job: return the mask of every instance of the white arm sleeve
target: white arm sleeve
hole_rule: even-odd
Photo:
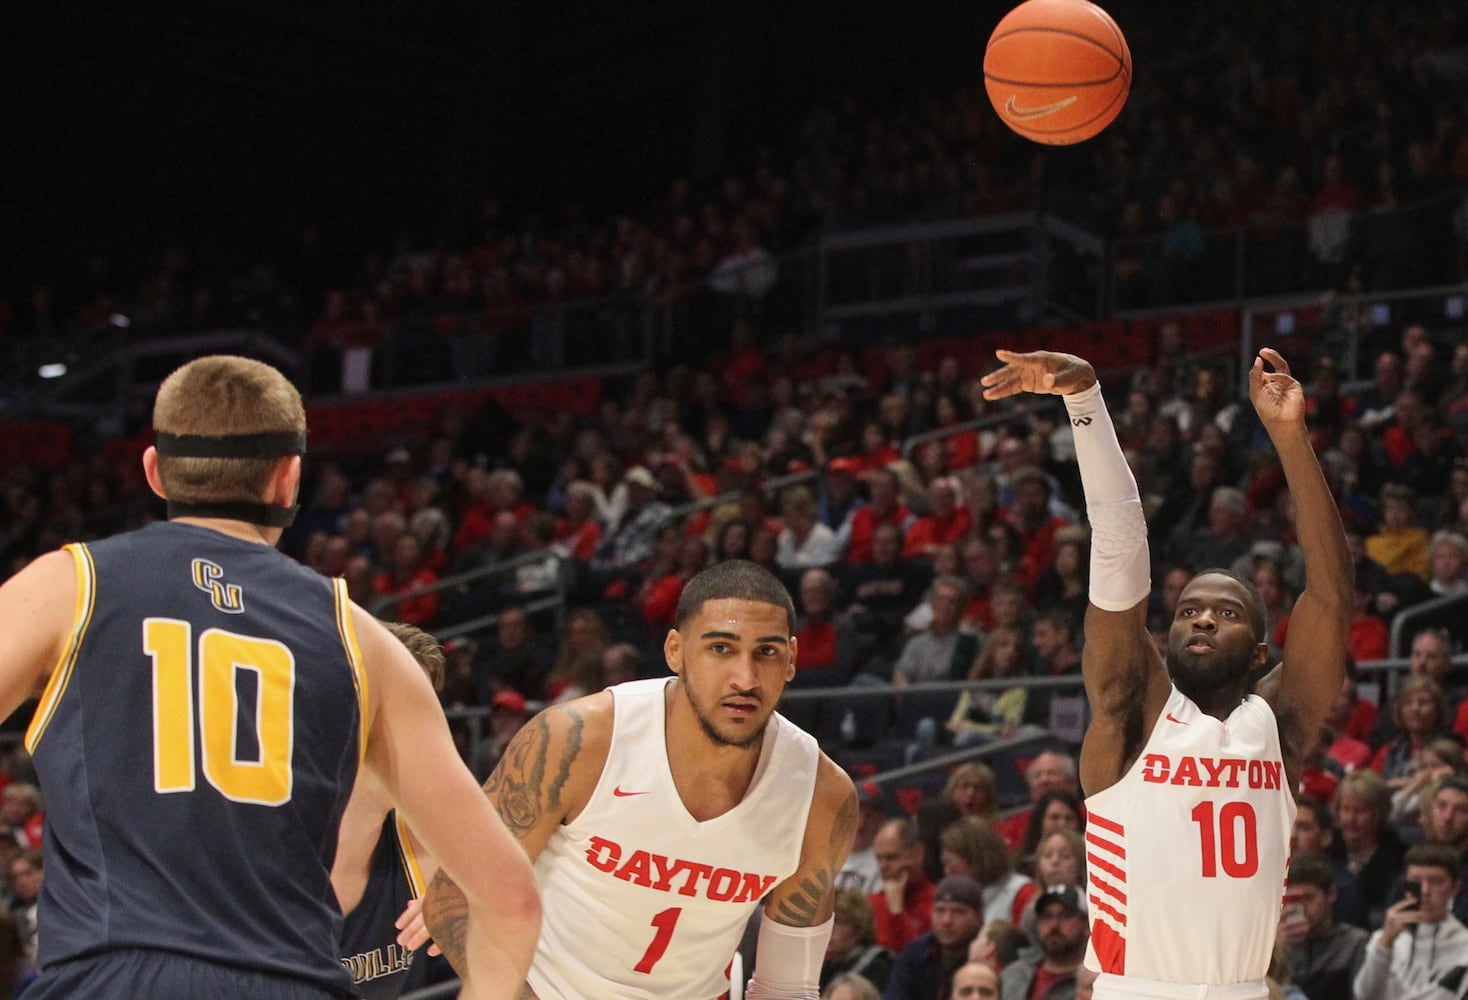
[[[746,1000],[818,1000],[820,971],[834,924],[834,916],[820,925],[811,927],[797,927],[781,924],[762,913],[756,949],[754,974],[749,983],[745,994]]]
[[[1089,598],[1091,603],[1104,610],[1116,612],[1128,610],[1146,598],[1150,591],[1150,558],[1146,527],[1138,487],[1124,456],[1098,384],[1084,391],[1063,397],[1072,426],[1076,452],[1092,533]]]

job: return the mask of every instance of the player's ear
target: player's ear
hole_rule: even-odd
[[[145,478],[151,490],[160,498],[168,499],[158,470],[159,457],[155,446],[150,445],[146,448],[142,458],[142,463],[145,474]]]
[[[797,666],[798,643],[795,635],[790,635],[789,640],[790,653],[784,680],[788,683],[793,680],[796,674]]]
[[[683,660],[682,637],[677,627],[669,629],[664,641],[664,653],[666,663],[671,672],[681,677]]]
[[[1261,670],[1269,664],[1269,647],[1267,643],[1257,643],[1254,648],[1252,655],[1253,666],[1255,670]]]

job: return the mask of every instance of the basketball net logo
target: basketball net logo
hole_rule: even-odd
[[[194,585],[200,590],[208,594],[215,609],[228,614],[239,614],[244,612],[241,589],[238,585],[222,583],[223,569],[219,565],[204,559],[194,559],[192,563],[192,576]]]
[[[1011,94],[1006,102],[1004,110],[1007,115],[1015,120],[1026,121],[1042,118],[1056,113],[1076,102],[1078,98],[1074,95],[1057,102],[1028,109],[1019,108],[1016,103],[1016,95]]]

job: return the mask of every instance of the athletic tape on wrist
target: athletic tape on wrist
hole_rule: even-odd
[[[754,974],[748,984],[745,996],[750,1000],[818,1000],[821,967],[834,924],[834,916],[823,923],[812,927],[796,927],[779,923],[762,913],[758,936]]]

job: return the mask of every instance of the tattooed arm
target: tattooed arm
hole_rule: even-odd
[[[766,902],[765,914],[775,922],[796,927],[808,927],[824,923],[833,913],[835,877],[844,864],[853,845],[858,819],[858,805],[854,785],[844,771],[822,753],[817,774],[816,787],[803,842],[800,868],[774,888]]]
[[[483,789],[505,826],[533,862],[562,823],[574,818],[586,804],[601,774],[610,740],[612,717],[612,697],[604,692],[544,710],[524,726],[511,741]],[[429,931],[456,972],[464,962],[468,911],[462,890],[440,869],[424,898],[424,915]],[[533,996],[527,988],[520,996]]]

